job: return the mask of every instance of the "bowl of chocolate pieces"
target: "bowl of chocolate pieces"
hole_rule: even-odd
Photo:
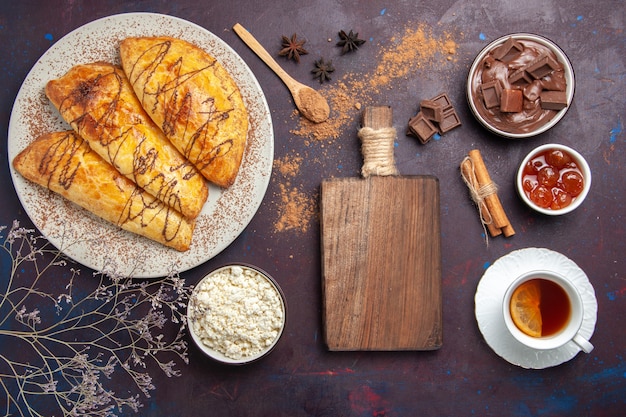
[[[554,43],[548,39],[538,35],[525,33],[518,33],[504,36],[493,41],[480,51],[470,68],[468,77],[466,94],[471,111],[479,122],[490,131],[501,136],[514,139],[531,137],[547,131],[561,120],[569,108],[573,100],[575,85],[573,68],[565,53]]]

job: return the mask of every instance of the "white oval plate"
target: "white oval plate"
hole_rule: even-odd
[[[30,219],[48,240],[70,258],[95,270],[109,272],[116,275],[144,278],[158,277],[190,269],[212,258],[234,241],[251,221],[264,197],[271,177],[274,149],[274,140],[271,116],[264,94],[253,73],[237,53],[222,40],[202,27],[179,18],[151,13],[131,13],[110,16],[89,23],[69,33],[52,46],[31,69],[19,91],[10,118],[8,136],[8,155],[10,161],[36,137],[47,132],[70,129],[44,94],[44,87],[49,80],[62,76],[74,65],[102,60],[119,64],[118,42],[132,36],[172,36],[192,42],[216,58],[231,75],[239,87],[249,113],[250,125],[247,146],[238,176],[234,184],[226,190],[210,185],[209,198],[197,220],[190,251],[182,253],[120,229],[42,187],[27,181],[11,168],[11,174],[18,196]]]
[[[541,369],[558,365],[570,360],[581,350],[573,341],[559,348],[548,350],[535,350],[522,345],[507,331],[502,313],[502,301],[506,290],[512,281],[521,274],[535,270],[551,270],[569,278],[577,287],[584,305],[584,315],[580,333],[588,341],[594,332],[597,316],[597,302],[594,289],[583,270],[578,267],[572,260],[557,252],[542,248],[527,248],[514,251],[500,258],[485,271],[478,285],[475,297],[475,313],[479,328],[489,346],[502,358],[513,364],[524,368]]]

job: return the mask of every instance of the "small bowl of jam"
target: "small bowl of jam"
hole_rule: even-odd
[[[588,164],[581,154],[569,147],[559,144],[546,144],[533,149],[522,161],[518,169],[516,180],[516,187],[521,198],[527,205],[536,211],[548,215],[561,215],[571,212],[581,205],[588,193],[591,185],[591,172]]]
[[[479,52],[470,68],[467,83],[466,93],[469,106],[476,119],[489,131],[505,138],[515,139],[531,137],[547,131],[559,122],[568,110],[573,100],[575,83],[572,65],[563,51],[553,42],[542,36],[526,33],[516,33],[501,37],[488,44]]]

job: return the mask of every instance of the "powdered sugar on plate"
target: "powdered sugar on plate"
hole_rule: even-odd
[[[250,124],[247,147],[238,176],[234,184],[226,190],[210,185],[209,198],[197,220],[190,251],[181,253],[144,238],[122,230],[47,190],[24,179],[11,166],[11,173],[18,196],[32,222],[50,242],[72,259],[92,269],[140,278],[152,278],[190,269],[214,257],[235,240],[248,224],[260,206],[270,181],[274,150],[274,140],[271,116],[264,94],[254,75],[239,55],[222,40],[202,27],[179,18],[151,13],[130,13],[106,17],[87,24],[66,35],[50,48],[37,62],[27,76],[17,96],[10,119],[8,137],[8,151],[10,161],[39,135],[54,131],[71,129],[44,95],[44,87],[49,80],[63,76],[72,66],[101,60],[119,64],[118,44],[124,38],[136,36],[169,36],[183,39],[196,44],[218,60],[230,74],[239,87],[248,111]]]

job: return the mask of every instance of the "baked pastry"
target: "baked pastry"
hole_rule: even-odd
[[[45,89],[46,94],[62,116],[89,145],[94,151],[111,164],[122,174],[163,202],[192,219],[198,216],[208,196],[207,184],[196,168],[182,156],[145,112],[121,68],[108,63],[100,62],[74,66],[62,77],[48,82]]]
[[[120,55],[123,68],[145,110],[182,154],[194,164],[208,180],[221,187],[229,187],[234,182],[241,163],[246,144],[248,125],[248,114],[238,87],[230,75],[216,59],[198,47],[183,40],[167,37],[144,38],[126,38],[120,45]]]
[[[86,141],[73,131],[48,133],[39,137],[15,157],[12,163],[17,172],[29,180],[46,187],[102,218],[126,230],[146,237],[180,251],[187,251],[190,246],[195,223],[151,195],[120,173],[90,148]]]

